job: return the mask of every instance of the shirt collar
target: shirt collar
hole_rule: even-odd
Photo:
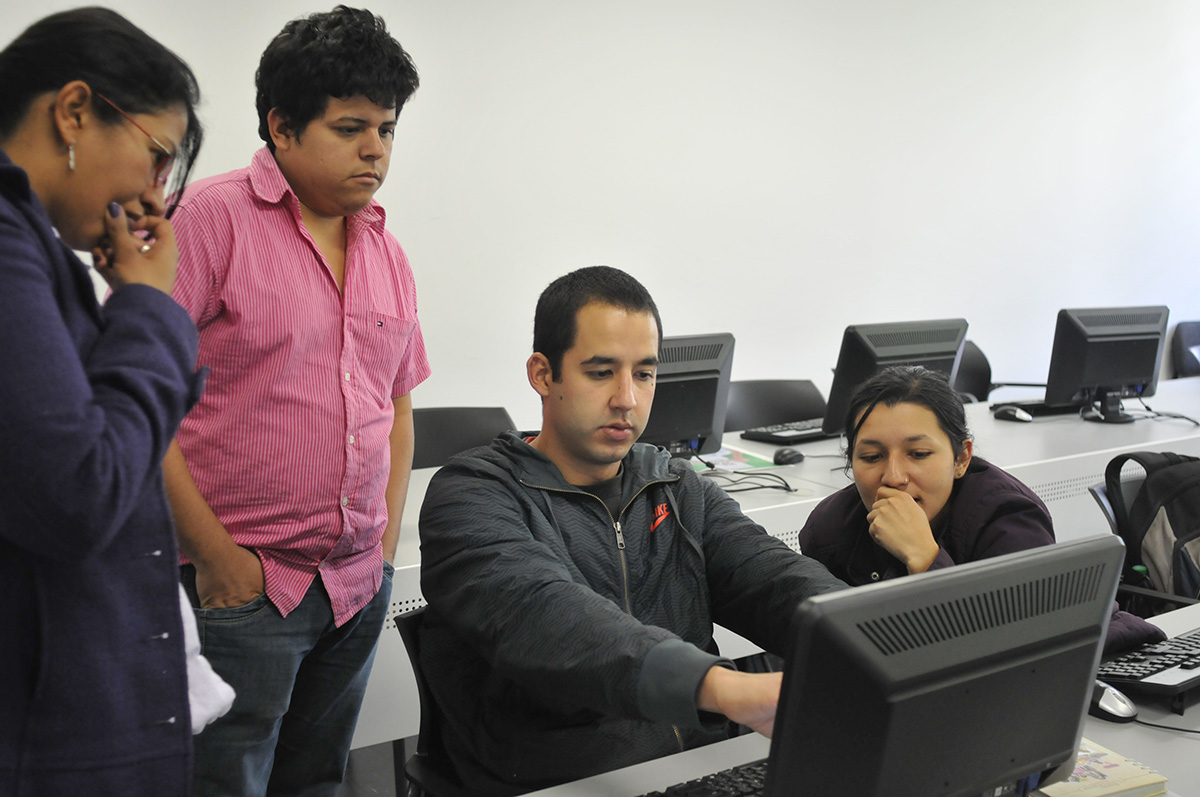
[[[270,149],[264,146],[255,153],[249,168],[249,180],[251,189],[256,197],[265,202],[275,204],[287,201],[298,220],[300,209],[299,200],[282,173]],[[373,198],[368,205],[350,218],[350,226],[369,225],[382,232],[385,226],[386,214],[383,207]]]

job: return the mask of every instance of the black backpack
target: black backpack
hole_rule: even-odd
[[[1136,452],[1117,456],[1109,462],[1105,474],[1106,489],[1119,532],[1127,547],[1125,563],[1126,582],[1131,582],[1137,573],[1144,572],[1152,587],[1161,592],[1193,598],[1200,598],[1200,459],[1191,456],[1162,452]],[[1145,468],[1146,479],[1127,507],[1121,487],[1121,469],[1130,460]]]

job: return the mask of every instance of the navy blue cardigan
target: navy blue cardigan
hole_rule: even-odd
[[[174,532],[162,484],[161,462],[178,424],[198,396],[201,381],[194,373],[198,336],[187,314],[164,293],[144,285],[122,286],[101,309],[85,266],[58,238],[25,173],[0,150],[0,794],[72,794],[173,795],[190,793],[190,733]]]

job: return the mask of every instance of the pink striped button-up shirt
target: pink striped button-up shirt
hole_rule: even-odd
[[[174,297],[189,312],[200,331],[199,364],[211,368],[203,398],[182,423],[177,439],[201,493],[237,543],[254,550],[262,561],[267,595],[284,616],[296,607],[318,572],[331,599],[336,624],[341,625],[370,600],[380,586],[382,568],[380,543],[387,517],[385,493],[390,463],[389,435],[393,417],[392,399],[407,394],[430,374],[418,320],[414,277],[400,245],[384,227],[384,210],[375,202],[348,219],[344,283],[340,293],[329,267],[301,221],[300,205],[267,148],[261,149],[247,168],[200,181],[188,188],[173,221],[181,250]]]

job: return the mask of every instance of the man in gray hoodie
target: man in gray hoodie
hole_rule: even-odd
[[[726,738],[728,720],[771,734],[782,674],[743,674],[718,654],[711,632],[716,621],[771,651],[783,651],[791,615],[799,600],[846,586],[818,563],[796,553],[751,521],[719,487],[661,449],[636,442],[648,419],[654,391],[662,324],[653,300],[642,285],[620,270],[601,266],[578,270],[553,282],[539,298],[527,378],[542,398],[543,428],[533,437],[508,432],[489,446],[459,454],[432,479],[421,513],[422,590],[429,605],[422,631],[422,666],[443,716],[443,741],[457,775],[472,794],[515,795]]]

